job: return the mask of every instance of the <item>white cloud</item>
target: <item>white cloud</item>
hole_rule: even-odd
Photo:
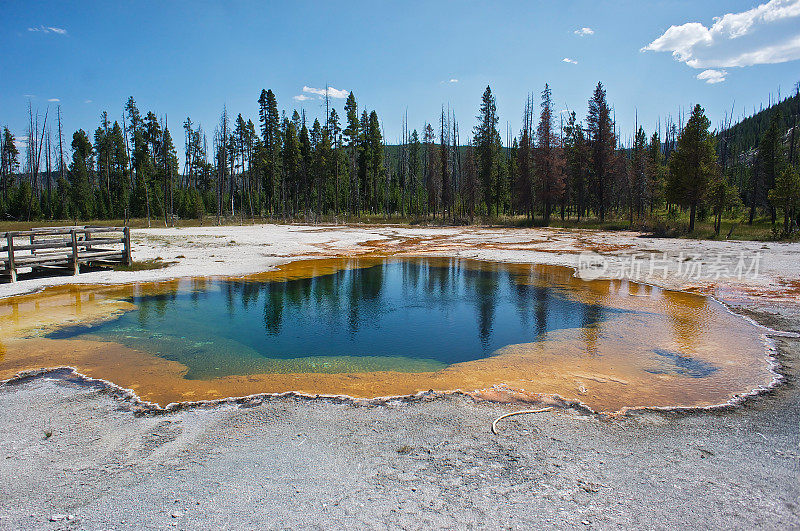
[[[572,64],[578,64],[578,61],[570,58],[568,57],[564,57],[562,60],[562,62]]]
[[[300,102],[309,100],[314,99],[309,96],[307,96],[303,94],[299,95],[293,96],[293,99]]]
[[[20,153],[24,152],[24,151],[27,147],[28,140],[28,136],[19,136],[15,137],[14,142],[15,146]]]
[[[28,30],[30,32],[37,32],[46,34],[53,33],[59,35],[66,35],[68,34],[67,30],[62,28],[50,26],[39,25],[38,27],[29,27]]]
[[[36,98],[36,95],[32,94],[24,94],[24,97],[30,99]]]
[[[460,81],[456,78],[450,78],[448,82],[451,83],[457,83]]]
[[[771,0],[747,11],[715,17],[710,28],[699,22],[690,22],[669,28],[659,37],[640,50],[643,51],[671,52],[675,59],[697,69],[707,69],[779,63],[800,59],[800,25],[796,19],[800,16],[800,0]]]
[[[344,99],[348,97],[350,91],[337,89],[332,87],[328,87],[327,92],[329,97],[339,99]],[[322,89],[304,86],[302,90],[304,93],[308,93],[315,94],[319,96],[324,97],[326,93],[326,89]]]
[[[581,37],[589,36],[594,34],[595,33],[593,29],[589,27],[582,27],[582,28],[575,30],[574,33],[575,34]]]
[[[89,104],[93,102],[94,101],[90,99],[86,99],[84,102],[84,103]]]
[[[58,98],[50,98],[46,101],[51,102],[60,102],[60,99]]]
[[[703,71],[696,76],[697,79],[702,80],[709,84],[716,84],[725,81],[727,75],[727,71],[723,70],[708,69]]]

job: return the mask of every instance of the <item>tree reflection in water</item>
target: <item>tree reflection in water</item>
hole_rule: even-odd
[[[588,351],[599,323],[618,310],[605,308],[600,301],[585,303],[568,295],[569,286],[531,266],[529,272],[516,267],[513,272],[503,264],[454,259],[418,258],[374,260],[365,264],[354,259],[332,273],[280,281],[191,279],[155,294],[137,293],[131,299],[138,309],[91,328],[90,334],[153,352],[165,352],[167,342],[174,347],[179,339],[194,346],[186,352],[173,352],[169,357],[190,366],[213,351],[218,358],[220,350],[229,356],[256,356],[283,359],[311,356],[390,356],[434,360],[446,365],[483,358],[505,345],[539,341],[556,329],[583,328]],[[52,337],[76,337],[88,331],[84,329],[62,329]],[[225,367],[218,367],[220,375],[226,373]]]

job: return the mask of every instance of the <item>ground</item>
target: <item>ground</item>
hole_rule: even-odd
[[[800,340],[776,334],[777,354],[785,379],[779,386],[738,406],[712,411],[648,411],[611,419],[568,408],[501,420],[498,436],[490,432],[491,420],[516,407],[477,401],[461,395],[397,399],[381,405],[360,405],[333,399],[267,398],[160,414],[136,414],[135,405],[113,388],[85,382],[65,371],[6,382],[0,392],[0,528],[345,528],[549,528],[800,527],[800,390],[795,386],[800,365]],[[735,310],[770,328],[800,332],[800,245],[648,239],[635,234],[546,229],[262,226],[141,230],[134,233],[135,260],[160,258],[179,263],[158,271],[101,272],[0,285],[0,296],[30,291],[43,285],[67,282],[121,282],[197,274],[247,274],[296,258],[353,253],[431,254],[576,266],[580,251],[600,252],[612,262],[605,274],[614,276],[633,255],[666,252],[666,274],[644,280],[667,287],[715,294]],[[719,253],[737,254],[761,252],[758,276],[739,278],[688,278],[679,267],[697,253],[696,263],[711,264]]]

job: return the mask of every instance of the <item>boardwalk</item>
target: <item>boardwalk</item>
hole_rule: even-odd
[[[40,228],[24,231],[10,231],[0,235],[0,274],[14,283],[20,269],[39,271],[49,269],[66,269],[73,274],[79,274],[81,264],[90,265],[131,264],[130,232],[128,227],[105,227],[78,226],[74,227],[56,227]]]

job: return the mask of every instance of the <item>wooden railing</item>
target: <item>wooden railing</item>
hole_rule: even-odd
[[[94,265],[107,265],[117,263],[131,265],[131,255],[130,232],[128,227],[77,227],[56,227],[40,228],[24,231],[12,231],[0,234],[0,273],[8,277],[12,282],[17,280],[17,269],[26,268],[37,270],[49,268],[67,268],[74,274],[79,274],[81,264]]]

